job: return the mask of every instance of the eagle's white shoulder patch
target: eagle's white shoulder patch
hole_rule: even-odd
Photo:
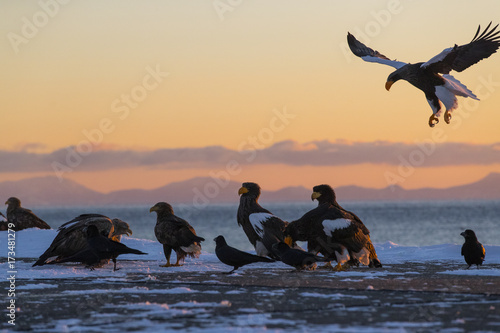
[[[453,50],[453,47],[452,47],[444,49],[441,53],[440,53],[421,65],[420,68],[425,68],[432,64],[439,62],[445,59],[448,54]]]
[[[264,233],[263,227],[263,223],[267,220],[272,217],[274,217],[274,215],[267,213],[254,213],[249,215],[249,219],[255,231],[260,238],[262,238]]]
[[[328,235],[333,232],[339,229],[343,229],[348,227],[351,225],[352,221],[348,219],[336,219],[334,220],[324,220],[322,223],[324,230],[325,234]]]

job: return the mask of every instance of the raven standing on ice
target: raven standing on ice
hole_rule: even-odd
[[[257,256],[249,253],[244,252],[232,247],[227,244],[225,238],[221,235],[220,235],[213,240],[216,242],[216,247],[215,251],[216,255],[221,262],[229,266],[233,266],[233,270],[225,274],[229,274],[233,272],[242,266],[257,262],[274,262],[274,260],[266,257]]]
[[[477,269],[483,263],[485,256],[485,250],[482,244],[478,242],[477,238],[473,230],[468,229],[460,234],[465,238],[465,242],[463,245],[461,251],[461,255],[464,256],[465,260],[468,265],[467,269],[469,269],[471,265],[477,265]]]

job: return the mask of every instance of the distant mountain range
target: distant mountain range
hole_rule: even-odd
[[[223,181],[210,178],[195,178],[180,182],[171,183],[162,187],[150,190],[137,189],[123,190],[106,193],[97,192],[70,180],[59,181],[57,177],[48,176],[17,181],[6,181],[0,183],[0,197],[3,201],[12,196],[20,197],[24,207],[35,206],[99,205],[116,204],[153,204],[159,201],[204,205],[212,203],[238,203],[237,192],[242,183],[231,181]],[[397,186],[388,187],[381,189],[366,188],[357,186],[344,186],[335,188],[338,197],[341,202],[350,201],[394,201],[417,200],[463,200],[500,199],[500,173],[492,173],[479,181],[469,184],[442,189],[426,188],[407,190]],[[303,202],[310,199],[311,189],[299,186],[297,187],[286,187],[276,191],[263,191],[261,197],[263,202]]]

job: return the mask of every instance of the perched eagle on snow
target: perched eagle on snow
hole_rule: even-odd
[[[242,227],[250,242],[254,247],[258,256],[269,256],[274,259],[277,259],[272,247],[273,244],[278,243],[284,240],[283,232],[289,223],[274,215],[269,211],[261,206],[258,202],[261,193],[261,189],[258,184],[250,182],[245,182],[239,190],[237,194],[241,195],[237,215],[237,219],[238,225]],[[296,246],[294,243],[290,246]]]
[[[160,267],[181,266],[180,261],[183,261],[188,254],[191,257],[199,257],[201,250],[200,242],[205,240],[204,238],[197,236],[193,227],[185,220],[174,215],[173,209],[171,205],[165,202],[159,202],[150,208],[150,212],[156,211],[157,215],[157,222],[155,228],[155,235],[157,239],[163,246],[165,258],[167,259],[167,264]],[[172,249],[176,252],[177,260],[175,264],[170,264],[170,257]]]
[[[480,35],[480,25],[472,41],[465,45],[449,47],[426,62],[421,62],[413,64],[392,60],[359,42],[352,34],[348,33],[347,39],[351,51],[357,56],[368,62],[376,62],[394,67],[397,70],[390,74],[385,85],[388,91],[393,83],[402,79],[407,81],[417,88],[423,91],[433,112],[429,119],[429,126],[433,126],[439,122],[438,118],[442,112],[441,101],[446,108],[444,119],[446,123],[450,123],[451,113],[458,106],[456,96],[468,97],[478,100],[477,96],[469,90],[466,86],[449,74],[453,70],[460,72],[495,53],[500,45],[500,31],[495,31],[498,25],[490,29],[491,22]]]
[[[47,250],[42,254],[33,266],[39,266],[50,263],[56,263],[61,260],[69,257],[84,249],[87,245],[87,230],[90,225],[94,225],[102,236],[109,238],[115,241],[120,241],[123,234],[132,235],[132,231],[127,223],[119,219],[111,219],[106,216],[99,214],[83,214],[70,221],[65,223],[58,228],[58,233]]]
[[[8,223],[13,223],[14,227],[13,230],[17,231],[29,228],[50,229],[50,226],[44,221],[34,214],[31,210],[21,207],[21,201],[15,197],[11,197],[4,203],[9,206],[7,208],[7,217]]]
[[[288,243],[299,240],[308,242],[308,251],[314,253],[321,253],[326,257],[334,259],[338,262],[337,269],[341,269],[343,264],[351,260],[373,267],[382,267],[369,236],[369,231],[360,219],[354,214],[342,208],[337,202],[334,190],[328,185],[318,185],[313,188],[313,192],[311,196],[312,200],[318,200],[318,206],[305,214],[299,219],[290,223],[287,227],[285,233],[286,236],[285,241]]]

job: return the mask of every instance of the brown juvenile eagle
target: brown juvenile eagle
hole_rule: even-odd
[[[446,108],[444,119],[446,123],[450,124],[451,113],[458,105],[456,96],[468,97],[478,100],[477,96],[469,90],[466,86],[449,74],[453,70],[460,72],[495,53],[500,45],[500,31],[495,31],[498,25],[490,29],[491,22],[480,35],[480,25],[470,43],[459,46],[454,46],[446,49],[426,62],[420,62],[413,64],[392,60],[377,51],[370,48],[358,41],[352,34],[348,33],[347,38],[350,49],[357,56],[368,62],[375,62],[391,66],[397,69],[388,76],[385,86],[388,91],[393,83],[402,79],[407,81],[417,88],[423,91],[433,112],[429,119],[429,126],[433,126],[439,122],[438,118],[442,112],[441,102]]]
[[[349,260],[356,262],[360,262],[371,267],[382,267],[371,241],[368,230],[361,220],[355,214],[344,209],[337,202],[334,190],[328,185],[318,185],[313,188],[313,192],[311,196],[311,200],[318,200],[318,206],[305,214],[299,219],[290,223],[287,227],[285,233],[286,237],[285,242],[290,243],[293,241],[299,240],[308,242],[308,251],[315,254],[319,252],[326,257],[334,259],[338,262],[337,269],[342,269],[341,265]]]
[[[157,222],[155,228],[155,235],[157,239],[163,246],[165,258],[167,259],[167,264],[160,267],[181,266],[180,261],[183,261],[187,255],[198,258],[201,252],[201,247],[200,242],[205,240],[204,238],[197,236],[193,227],[185,220],[174,215],[173,209],[171,205],[165,202],[159,202],[150,208],[150,212],[156,211],[157,215]],[[176,252],[177,260],[175,264],[170,264],[170,257],[172,249]]]
[[[15,197],[11,197],[4,203],[9,206],[7,208],[7,217],[8,223],[13,223],[14,225],[13,230],[17,231],[29,228],[50,229],[50,226],[44,221],[34,214],[31,210],[21,207],[21,201]]]
[[[65,223],[58,228],[58,233],[47,250],[44,252],[33,266],[39,266],[50,263],[55,263],[63,259],[71,256],[84,249],[87,245],[87,231],[88,226],[93,225],[97,227],[99,234],[115,241],[120,241],[122,234],[132,235],[132,232],[127,223],[119,219],[111,219],[103,215],[97,214],[83,214],[70,221]]]

